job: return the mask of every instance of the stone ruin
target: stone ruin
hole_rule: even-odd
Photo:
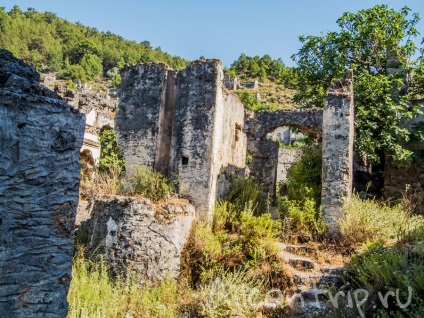
[[[39,84],[40,78],[34,68],[17,59],[8,51],[0,49],[0,243],[0,317],[66,317],[68,308],[67,294],[71,278],[73,247],[73,233],[78,199],[80,172],[79,152],[83,141],[85,116],[62,100],[57,94]]]
[[[349,198],[352,187],[353,133],[354,122],[352,78],[350,72],[328,90],[324,109],[260,111],[256,114],[245,110],[238,98],[226,90],[225,85],[229,82],[224,77],[221,63],[216,60],[194,61],[185,70],[175,71],[162,64],[151,63],[133,66],[126,70],[121,86],[121,96],[116,119],[117,141],[125,159],[127,172],[131,174],[137,165],[149,166],[178,181],[178,193],[193,202],[198,219],[210,219],[216,199],[222,197],[228,184],[228,175],[249,172],[265,185],[265,190],[273,196],[276,187],[278,160],[278,147],[274,141],[267,139],[267,134],[282,126],[292,126],[314,134],[323,141],[323,182],[322,202],[324,216],[332,231],[337,232],[336,219],[340,217],[343,204]],[[246,154],[252,155],[253,161],[246,170]]]
[[[91,177],[94,173],[94,169],[99,161],[101,153],[101,147],[98,132],[104,129],[114,129],[115,123],[115,116],[117,104],[117,100],[112,100],[91,94],[87,94],[72,90],[64,86],[58,85],[54,87],[54,91],[69,104],[81,112],[86,115],[85,133],[84,134],[83,144],[80,151],[81,162],[83,172],[86,177]]]
[[[179,274],[181,254],[188,238],[195,215],[194,207],[185,200],[177,200],[155,205],[147,199],[115,196],[117,197],[96,200],[93,204],[89,226],[90,239],[88,246],[88,255],[92,258],[100,254],[104,256],[109,266],[116,274],[121,275],[129,270],[135,271],[143,274],[143,279],[156,280],[171,276],[177,278]]]
[[[219,195],[218,182],[223,183],[227,173],[236,172],[245,169],[246,151],[246,136],[243,131],[244,119],[244,107],[236,96],[227,92],[223,87],[224,74],[219,60],[209,60],[204,62],[193,62],[186,69],[178,71],[170,69],[165,65],[152,63],[133,66],[126,70],[121,85],[121,95],[116,120],[116,132],[118,145],[124,157],[127,173],[131,175],[138,164],[153,168],[178,181],[178,193],[189,200],[195,205],[197,217],[207,220],[211,215],[216,199]]]

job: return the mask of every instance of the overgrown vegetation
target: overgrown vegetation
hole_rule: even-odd
[[[127,274],[126,278],[118,277],[112,278],[108,272],[106,263],[101,260],[94,263],[84,258],[84,251],[80,249],[74,258],[73,277],[68,295],[69,307],[68,318],[97,317],[122,317],[167,318],[188,317],[193,315],[206,318],[229,317],[237,314],[247,318],[257,317],[258,310],[257,306],[264,297],[261,280],[253,276],[251,272],[243,269],[232,271],[219,270],[213,271],[203,277],[199,288],[193,289],[182,279],[178,282],[170,276],[159,282],[143,282],[134,274]]]
[[[104,172],[108,171],[112,168],[116,166],[121,171],[125,171],[125,164],[121,153],[118,148],[114,130],[112,128],[108,129],[103,129],[98,132],[98,136],[100,140],[101,148],[100,158],[97,166],[99,171]]]
[[[402,242],[408,239],[420,226],[424,225],[422,216],[414,215],[403,206],[399,204],[392,206],[379,202],[370,199],[362,200],[355,194],[347,204],[344,209],[344,215],[339,221],[341,234],[345,245],[359,244],[379,240],[386,242]]]
[[[326,229],[325,223],[323,219],[320,204],[321,204],[322,164],[322,151],[320,146],[315,143],[310,145],[305,145],[300,148],[302,152],[299,161],[293,164],[288,173],[288,178],[285,183],[279,184],[278,197],[277,201],[278,205],[278,209],[285,225],[285,230],[287,233],[282,234],[287,236],[293,233],[312,236],[316,240],[322,239]]]
[[[282,267],[276,258],[277,249],[275,245],[281,231],[281,222],[271,219],[269,214],[254,216],[253,206],[258,206],[258,198],[261,192],[260,185],[251,180],[235,179],[228,200],[217,202],[211,223],[198,222],[193,230],[182,257],[182,273],[178,281],[168,278],[160,282],[142,284],[132,271],[124,277],[111,277],[108,273],[106,263],[101,260],[94,263],[84,258],[82,249],[75,257],[71,287],[68,297],[70,304],[69,317],[121,317],[128,315],[135,317],[184,317],[192,316],[209,318],[238,316],[255,318],[261,311],[259,304],[267,298],[266,293],[273,287],[283,289],[288,283]],[[277,309],[268,311],[274,312],[281,311],[283,303]]]
[[[342,243],[352,247],[356,252],[352,259],[350,266],[352,290],[365,289],[368,294],[367,301],[358,309],[350,309],[342,304],[340,309],[333,311],[336,317],[357,317],[362,312],[371,317],[421,317],[424,312],[424,271],[422,265],[424,258],[424,217],[412,214],[406,195],[401,204],[390,207],[381,202],[376,202],[370,199],[362,200],[355,194],[344,210],[344,216],[339,222],[341,233]]]
[[[128,178],[128,184],[125,192],[130,195],[140,195],[144,197],[148,198],[154,201],[158,201],[167,199],[170,195],[174,193],[174,188],[172,183],[164,176],[159,172],[144,166],[136,167],[132,176]]]
[[[102,32],[94,28],[84,26],[79,23],[72,23],[58,17],[52,12],[38,12],[30,7],[25,13],[16,5],[8,12],[4,12],[4,7],[0,7],[0,46],[10,51],[16,56],[31,64],[40,72],[60,72],[63,78],[74,80],[79,79],[84,81],[102,76],[108,77],[114,87],[119,81],[117,70],[127,64],[150,62],[165,62],[173,68],[178,69],[185,67],[187,62],[182,58],[165,53],[159,48],[152,48],[147,40],[141,43],[126,40],[121,37],[110,32]]]

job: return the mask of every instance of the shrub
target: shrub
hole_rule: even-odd
[[[125,169],[125,164],[122,156],[118,148],[114,130],[111,128],[108,129],[107,128],[101,129],[98,133],[101,145],[101,151],[98,166],[99,171],[108,171],[112,167],[117,165],[123,172]]]
[[[315,200],[317,208],[321,202],[322,167],[322,149],[317,145],[302,146],[302,154],[299,161],[290,168],[288,173],[287,190],[287,199],[301,202],[309,198]]]
[[[205,275],[202,281],[201,290],[205,295],[204,301],[202,305],[202,316],[209,318],[242,317],[257,317],[257,310],[256,306],[261,300],[261,296],[262,281],[258,280],[249,270],[226,271],[221,269]]]
[[[405,240],[418,228],[423,224],[423,218],[419,216],[413,216],[400,205],[391,206],[371,200],[362,200],[355,194],[344,207],[343,216],[338,222],[343,242],[349,245],[363,243],[367,241],[381,240],[386,241],[393,240],[398,241]]]
[[[384,241],[374,241],[365,245],[360,253],[352,258],[350,269],[354,283],[353,287],[365,288],[369,292],[370,298],[367,302],[366,307],[362,309],[367,315],[375,317],[420,317],[424,310],[424,303],[421,298],[424,294],[424,270],[422,266],[422,259],[415,258],[400,249],[393,247],[390,248],[384,247]],[[403,311],[397,302],[395,297],[388,297],[388,308],[382,304],[379,293],[384,297],[389,291],[399,294],[398,298],[402,303],[406,303],[412,290],[411,304]]]
[[[278,203],[278,208],[283,220],[288,226],[287,230],[291,233],[294,233],[304,235],[311,235],[315,239],[321,239],[326,230],[326,224],[323,218],[321,210],[317,209],[315,201],[310,198],[306,198],[301,202],[289,200],[286,198],[281,198]]]
[[[160,173],[149,168],[144,166],[139,166],[135,168],[134,175],[128,178],[129,183],[129,187],[127,190],[128,194],[136,195],[140,195],[144,197],[148,198],[154,201],[158,201],[167,199],[170,195],[174,193],[174,189],[173,185],[169,182],[167,178]]]
[[[262,187],[262,185],[252,178],[246,179],[243,177],[238,177],[233,179],[230,186],[230,191],[225,200],[233,205],[233,209],[235,213],[239,213],[244,210],[245,210],[248,205],[252,206],[255,216],[265,212],[266,212],[266,199]]]

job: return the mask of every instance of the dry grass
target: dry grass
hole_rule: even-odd
[[[338,222],[340,227],[342,242],[346,245],[360,244],[369,241],[381,240],[387,242],[391,241],[396,242],[407,240],[413,231],[424,225],[424,217],[416,215],[411,215],[411,212],[406,209],[401,205],[389,206],[385,204],[371,200],[361,200],[357,195],[353,195],[351,199],[344,207],[344,215]]]

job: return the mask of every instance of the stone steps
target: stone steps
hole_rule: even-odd
[[[344,276],[346,272],[345,268],[335,266],[320,264],[313,259],[304,255],[316,255],[316,248],[308,245],[294,245],[282,243],[278,244],[280,251],[276,256],[287,265],[292,276],[293,286],[285,292],[285,297],[287,305],[287,317],[298,318],[304,318],[320,316],[324,316],[329,312],[330,308],[328,300],[327,290],[334,287],[339,288],[344,285]]]

